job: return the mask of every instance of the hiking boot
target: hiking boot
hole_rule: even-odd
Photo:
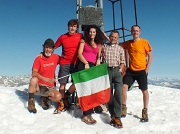
[[[56,109],[59,111],[64,111],[65,109],[63,100],[62,100],[60,101],[59,101]]]
[[[121,117],[126,117],[127,112],[127,108],[126,105],[122,105],[122,110]]]
[[[63,100],[64,104],[64,107],[67,109],[71,108],[70,107],[69,99],[70,95],[69,96],[66,92]]]
[[[110,125],[118,128],[123,128],[123,125],[120,118],[118,117],[113,117],[110,122]]]
[[[30,98],[28,101],[28,109],[30,113],[36,113],[37,111],[35,107],[35,99],[34,98]]]
[[[96,123],[97,121],[93,119],[91,115],[86,115],[88,116],[83,115],[81,119],[82,121],[89,125],[97,124]]]
[[[65,109],[63,100],[60,100],[57,105],[56,109],[54,110],[54,114],[56,114],[66,111],[66,107]]]
[[[48,98],[48,97],[41,96],[40,98],[41,102],[42,108],[45,110],[49,109]]]
[[[98,106],[94,108],[94,112],[99,114],[100,112],[101,114],[103,110],[101,106]]]
[[[140,121],[143,122],[148,122],[149,118],[148,120],[147,108],[143,108],[145,109],[142,109],[142,117]]]
[[[115,126],[116,124],[113,118],[112,118],[110,122],[110,124],[111,126]]]

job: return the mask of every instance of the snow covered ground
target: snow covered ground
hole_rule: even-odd
[[[126,118],[122,118],[123,126],[125,128],[119,129],[115,128],[109,125],[110,118],[108,111],[101,114],[93,114],[93,117],[97,120],[97,124],[93,125],[87,125],[83,122],[81,120],[82,113],[80,109],[76,110],[75,117],[71,115],[73,111],[69,112],[62,112],[64,113],[54,115],[53,113],[55,105],[54,103],[51,103],[51,107],[47,110],[42,110],[39,99],[36,95],[36,103],[37,113],[33,114],[28,112],[27,108],[28,90],[27,91],[28,85],[26,85],[19,87],[6,87],[0,86],[0,134],[57,134],[117,134],[121,133],[126,134],[169,134],[167,133],[175,134],[180,133],[180,100],[179,102],[180,94],[180,90],[171,88],[156,86],[149,85],[150,100],[149,107],[149,122],[145,123],[138,122],[141,116],[142,104],[142,95],[140,89],[136,88],[128,92],[128,99],[127,103],[128,111]]]

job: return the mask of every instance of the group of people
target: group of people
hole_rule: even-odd
[[[107,63],[110,83],[111,90],[109,103],[107,103],[109,112],[111,117],[110,125],[120,128],[124,127],[121,121],[121,117],[125,117],[127,113],[126,101],[127,99],[127,89],[134,83],[135,79],[138,83],[143,95],[143,102],[144,106],[142,110],[142,116],[141,121],[148,122],[148,113],[147,113],[149,97],[147,85],[147,76],[148,72],[152,59],[152,48],[146,39],[140,38],[140,27],[137,25],[132,26],[131,31],[133,39],[120,44],[118,41],[120,35],[118,31],[113,30],[108,37],[104,32],[101,31],[99,27],[95,25],[91,25],[87,26],[85,30],[83,35],[77,32],[78,26],[78,20],[73,19],[68,22],[68,32],[60,36],[55,43],[52,39],[48,39],[44,42],[43,47],[43,52],[37,56],[32,67],[32,78],[30,79],[29,90],[28,108],[29,112],[36,113],[35,102],[34,95],[40,95],[41,104],[43,109],[47,110],[49,107],[48,100],[52,101],[57,102],[57,110],[63,111],[70,108],[69,99],[71,95],[76,89],[73,83],[66,92],[65,89],[69,77],[64,77],[72,73],[98,65],[102,63]],[[88,111],[83,111],[83,115],[80,119],[87,124],[95,124],[96,120],[92,117],[93,109],[86,110]],[[60,65],[58,76],[60,85],[59,91],[55,89],[56,83],[55,71],[58,64]],[[56,48],[60,47],[62,45],[62,53],[60,56],[53,53]],[[126,62],[125,54],[124,50],[127,50],[129,57],[129,66],[127,67]],[[126,68],[126,72],[124,76],[122,71]],[[109,43],[105,43],[105,39],[109,41]]]

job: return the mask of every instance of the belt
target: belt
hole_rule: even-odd
[[[107,67],[110,69],[120,68],[118,67],[120,66],[115,66],[111,67]]]

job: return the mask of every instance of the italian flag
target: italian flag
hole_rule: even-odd
[[[108,102],[110,98],[110,85],[109,78],[108,74],[107,65],[106,63],[100,65],[92,67],[88,69],[83,70],[72,74],[73,81],[75,85],[77,91],[78,99],[82,111],[86,111],[91,109],[95,107]]]

